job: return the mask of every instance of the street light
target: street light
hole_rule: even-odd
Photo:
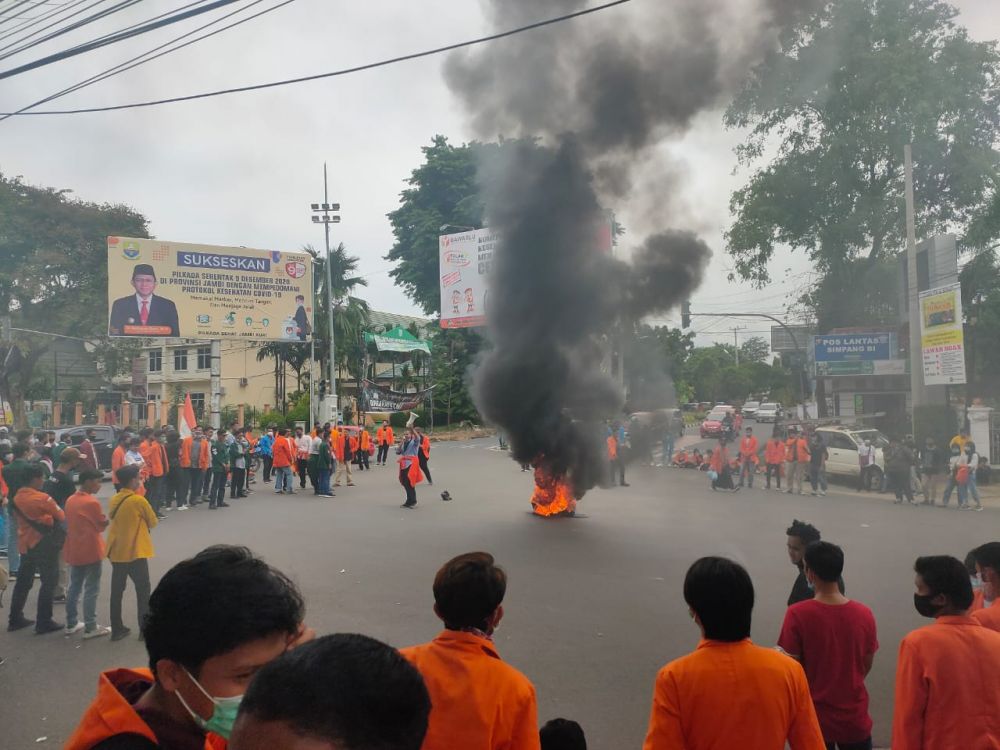
[[[333,410],[332,421],[336,421],[338,407],[337,400],[335,358],[334,319],[334,305],[332,285],[332,262],[330,246],[330,225],[340,223],[341,217],[332,213],[340,210],[340,203],[329,203],[328,191],[327,166],[324,162],[324,203],[311,203],[311,208],[313,212],[312,222],[316,224],[323,224],[324,229],[326,256],[326,276],[328,295],[329,362],[330,386],[330,393],[333,400]]]

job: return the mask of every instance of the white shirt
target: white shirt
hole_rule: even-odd
[[[298,455],[310,453],[312,445],[312,438],[307,435],[302,435],[304,436],[294,438]]]
[[[322,443],[322,438],[318,436],[311,439],[309,451],[310,455],[319,455],[320,447]]]

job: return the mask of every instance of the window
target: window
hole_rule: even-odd
[[[174,359],[174,371],[186,371],[188,368],[188,353],[187,349],[177,349],[173,351]]]
[[[148,352],[149,366],[149,372],[162,372],[162,368],[163,364],[162,359],[162,350],[152,350]]]
[[[206,370],[211,368],[211,346],[197,347],[197,370]]]
[[[191,401],[196,420],[200,420],[204,417],[205,403],[205,393],[190,393]]]

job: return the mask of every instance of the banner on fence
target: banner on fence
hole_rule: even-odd
[[[404,411],[415,408],[423,402],[427,394],[431,391],[433,387],[411,393],[400,393],[365,380],[362,385],[361,400],[361,409],[367,412],[381,412]]]

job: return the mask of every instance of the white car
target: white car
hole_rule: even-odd
[[[876,488],[880,486],[884,472],[884,449],[890,442],[878,429],[841,427],[819,427],[816,432],[823,440],[828,452],[826,471],[830,474],[860,478],[859,450],[867,438],[876,449],[874,468],[872,472],[872,486]]]
[[[755,417],[755,421],[759,423],[766,422],[770,422],[777,423],[783,416],[783,410],[781,404],[776,402],[766,402],[759,405],[756,411]]]
[[[755,417],[760,406],[760,402],[756,401],[746,401],[742,406],[741,411],[745,418],[753,418]]]

